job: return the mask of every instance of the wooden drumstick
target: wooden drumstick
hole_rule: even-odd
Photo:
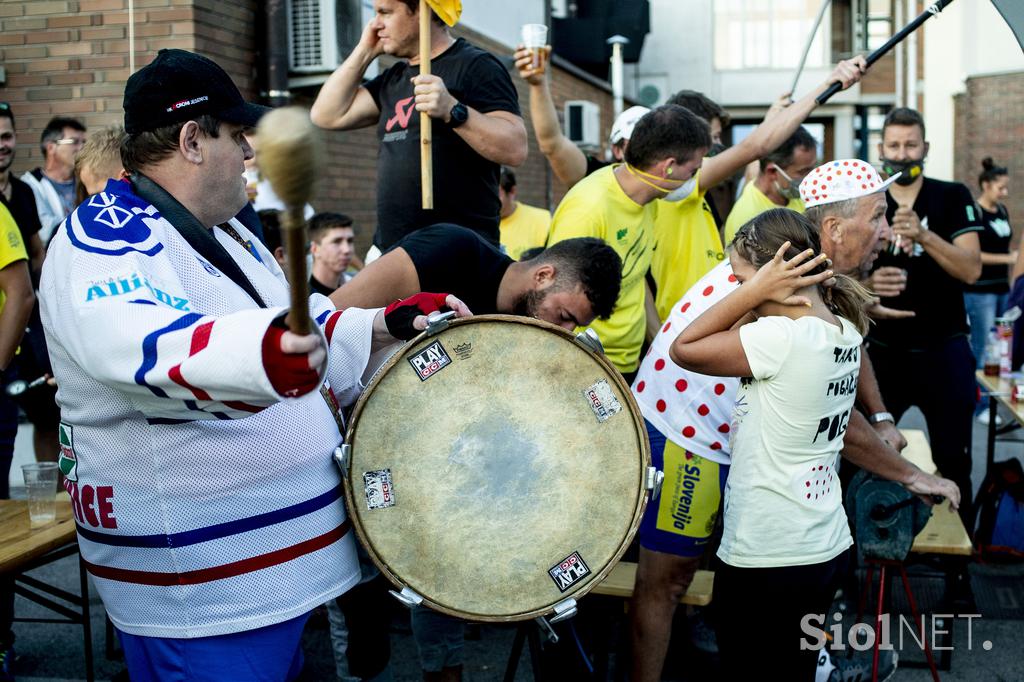
[[[422,209],[433,209],[432,142],[432,120],[426,112],[420,112],[421,169]],[[420,75],[430,75],[431,65],[431,22],[432,14],[426,0],[419,0],[419,41]]]
[[[270,112],[262,118],[257,130],[260,169],[270,182],[275,192],[286,206],[282,223],[291,296],[290,310],[285,320],[291,332],[302,335],[310,333],[311,325],[308,310],[308,279],[306,269],[306,235],[304,209],[312,195],[323,165],[323,146],[306,110],[299,107],[284,107]]]

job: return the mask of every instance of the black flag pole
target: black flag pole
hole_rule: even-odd
[[[866,57],[867,66],[871,66],[875,62],[882,57],[930,18],[939,13],[954,0],[937,0],[918,16],[893,36],[885,43]],[[819,105],[823,104],[842,88],[842,83],[834,82],[820,95],[815,99]]]

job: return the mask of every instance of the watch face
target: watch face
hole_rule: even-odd
[[[464,124],[468,117],[468,111],[463,103],[459,102],[453,107],[450,113],[451,123],[457,125]]]

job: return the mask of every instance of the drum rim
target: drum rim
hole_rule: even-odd
[[[489,614],[470,612],[451,608],[420,594],[423,605],[446,615],[477,622],[517,622],[553,614],[555,605],[569,599],[579,600],[603,582],[620,560],[637,534],[651,492],[644,483],[651,462],[650,446],[641,412],[625,379],[603,353],[598,353],[578,339],[576,335],[556,325],[535,318],[502,314],[478,315],[452,320],[447,328],[487,322],[502,321],[534,326],[558,334],[590,353],[606,371],[610,379],[616,383],[624,399],[632,407],[629,411],[638,435],[642,461],[639,468],[638,495],[630,524],[617,551],[600,571],[595,572],[593,578],[577,589],[566,591],[560,600],[546,607],[509,614]],[[358,510],[355,506],[356,498],[352,484],[352,458],[350,457],[342,474],[346,512],[360,542],[377,568],[398,590],[408,586],[379,556],[363,527]],[[439,333],[430,334],[425,331],[401,346],[374,374],[360,395],[349,419],[344,442],[351,445],[356,434],[360,417],[368,397],[393,367],[401,362],[417,344]]]

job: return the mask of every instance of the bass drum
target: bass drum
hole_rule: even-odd
[[[605,577],[634,537],[646,503],[650,453],[642,418],[626,383],[606,359],[557,326],[528,318],[496,315],[461,318],[436,335],[422,335],[407,344],[381,368],[355,406],[342,459],[349,515],[363,544],[383,573],[413,599],[443,613],[475,621],[516,621],[564,611]]]

